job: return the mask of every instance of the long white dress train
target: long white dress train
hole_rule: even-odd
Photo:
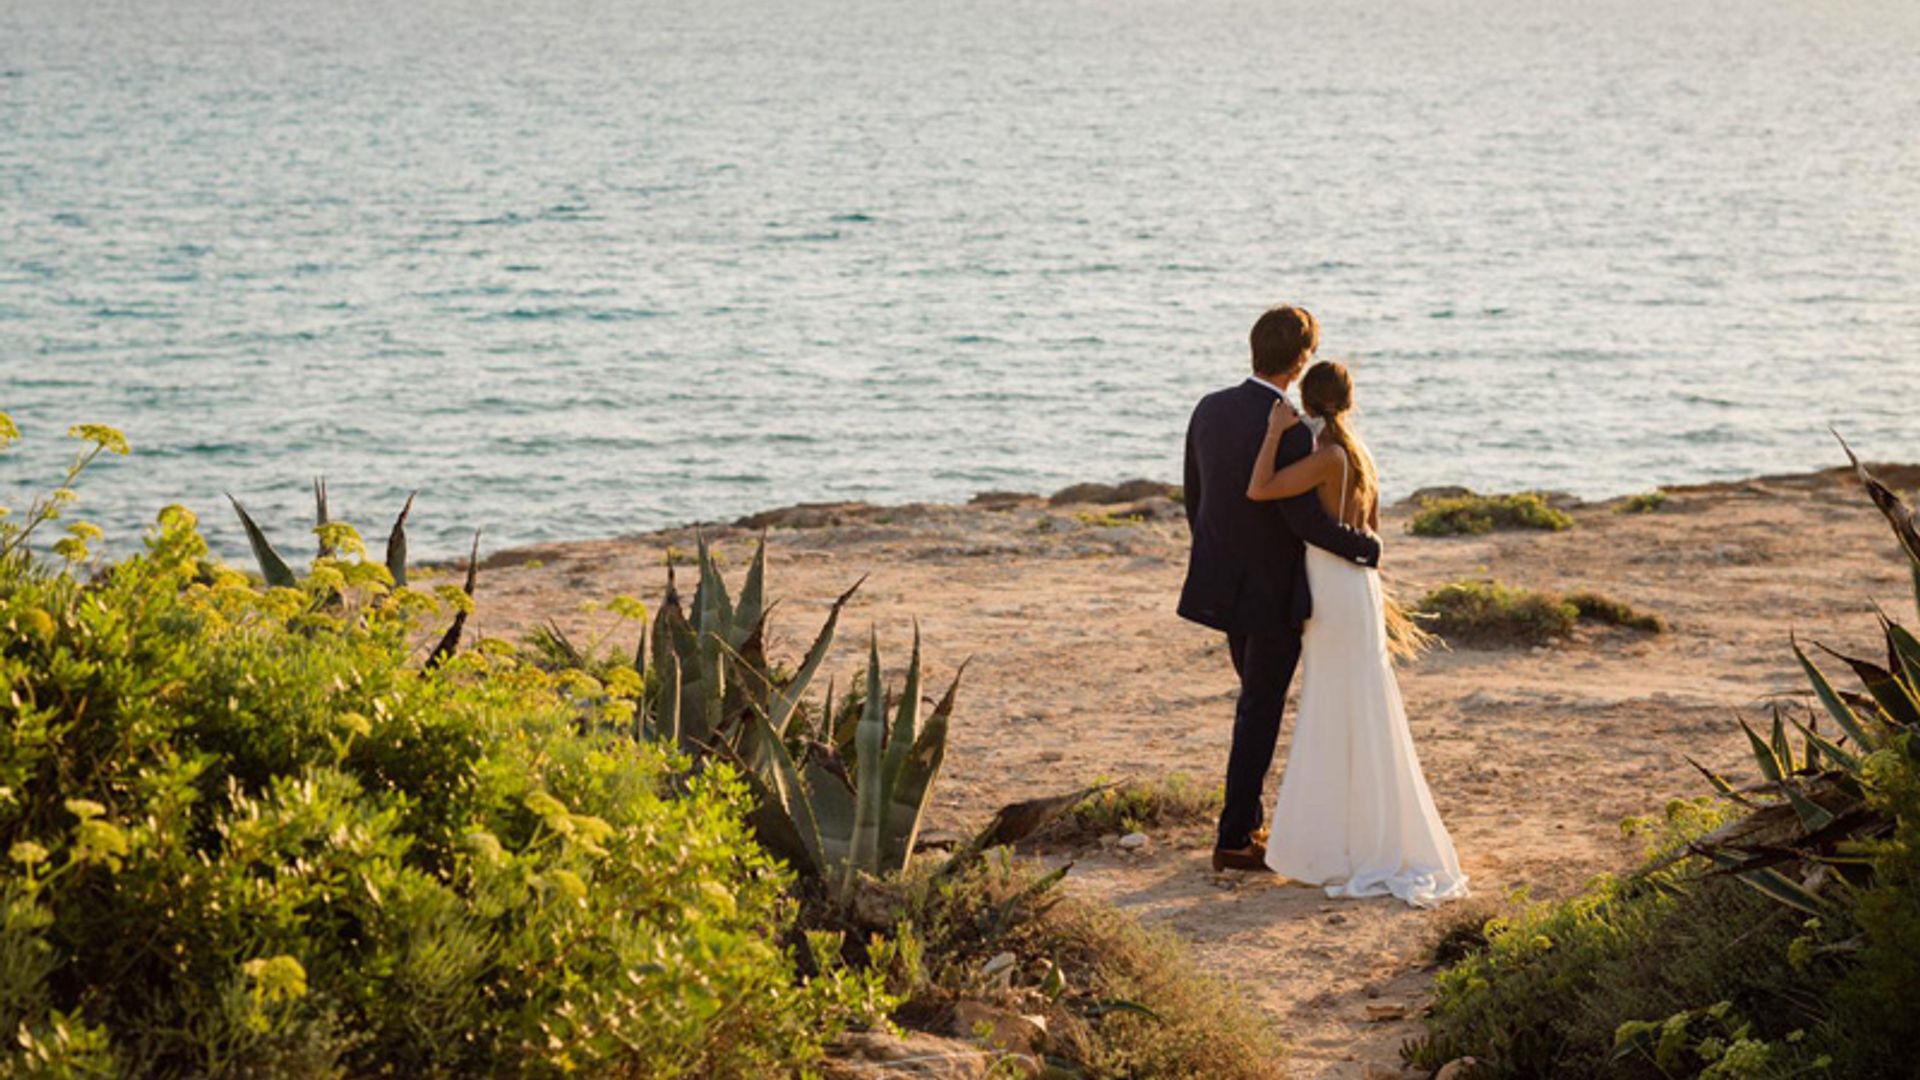
[[[1313,599],[1312,615],[1303,632],[1302,687],[1296,727],[1270,830],[1266,862],[1277,873],[1304,883],[1325,885],[1327,896],[1353,898],[1391,895],[1420,908],[1467,896],[1468,886],[1452,842],[1436,810],[1418,760],[1388,649],[1382,592],[1377,570],[1353,565],[1326,551],[1308,546],[1305,565]]]

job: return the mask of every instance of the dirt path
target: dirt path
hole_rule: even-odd
[[[1625,515],[1599,505],[1576,509],[1574,530],[1424,540],[1405,535],[1406,509],[1388,514],[1386,576],[1402,597],[1456,578],[1485,577],[1556,590],[1596,589],[1668,619],[1667,635],[1592,630],[1555,649],[1439,652],[1402,671],[1412,724],[1433,792],[1479,895],[1498,897],[1525,886],[1538,898],[1562,895],[1633,857],[1618,822],[1705,789],[1681,754],[1739,771],[1746,754],[1730,715],[1804,689],[1787,648],[1787,631],[1871,654],[1871,602],[1908,613],[1913,599],[1883,521],[1841,474],[1678,489],[1657,513]],[[1174,503],[1152,499],[1129,508],[1048,505],[1032,499],[994,508],[912,507],[788,515],[787,522],[837,518],[839,523],[770,529],[775,655],[801,652],[833,596],[867,573],[830,666],[844,686],[872,623],[892,661],[904,662],[913,617],[919,617],[934,680],[972,656],[933,824],[965,828],[1007,801],[1065,790],[1094,778],[1186,773],[1211,781],[1223,771],[1235,684],[1219,637],[1172,616],[1185,559],[1185,526]],[[1418,1021],[1368,1022],[1368,1004],[1422,1005],[1436,916],[1387,901],[1329,902],[1317,890],[1245,878],[1222,883],[1207,871],[1208,832],[1199,827],[1156,837],[1141,857],[1094,853],[1078,862],[1070,881],[1192,941],[1199,957],[1276,1016],[1296,1050],[1289,1071],[1299,1077],[1360,1077],[1368,1064],[1391,1066]],[[546,546],[497,555],[482,569],[477,630],[509,638],[551,615],[580,640],[608,625],[582,604],[626,592],[656,603],[663,589],[665,548],[692,549],[691,531]],[[750,551],[751,529],[708,530],[737,575]],[[1904,488],[1920,482],[1920,469],[1893,474]],[[1114,510],[1140,510],[1149,521],[1120,521]]]

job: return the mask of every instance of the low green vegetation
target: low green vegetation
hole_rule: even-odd
[[[1522,903],[1515,913],[1455,935],[1457,962],[1439,976],[1427,1036],[1406,1048],[1409,1061],[1427,1067],[1470,1054],[1485,1076],[1753,1077],[1827,1076],[1870,1079],[1912,1076],[1910,1038],[1920,1027],[1920,774],[1920,640],[1884,616],[1885,661],[1829,654],[1851,671],[1856,690],[1838,688],[1799,641],[1791,644],[1812,693],[1804,718],[1777,707],[1768,726],[1740,725],[1759,778],[1743,785],[1701,768],[1719,799],[1670,802],[1648,860],[1629,876],[1601,878],[1582,896],[1557,904]],[[1920,531],[1910,508],[1854,461],[1868,494],[1892,524],[1920,592]]]
[[[1084,510],[1075,512],[1075,519],[1083,525],[1098,528],[1120,528],[1142,524],[1146,519],[1142,514],[1117,514],[1107,511],[1098,511]]]
[[[1615,508],[1615,513],[1626,514],[1638,514],[1655,512],[1664,506],[1670,497],[1664,490],[1656,490],[1635,494],[1626,498],[1622,503]]]
[[[1428,593],[1409,614],[1412,619],[1431,633],[1452,644],[1476,647],[1523,647],[1550,644],[1569,635],[1581,620],[1650,633],[1664,632],[1665,624],[1658,616],[1638,611],[1625,603],[1588,590],[1562,596],[1553,593],[1511,586],[1495,581],[1464,581],[1447,584]]]
[[[1012,863],[1008,847],[1083,800],[1086,792],[1010,805],[950,856],[917,858],[919,830],[942,766],[959,677],[936,700],[924,692],[918,639],[898,685],[887,685],[876,639],[849,694],[811,694],[852,591],[842,596],[795,667],[767,657],[765,551],[756,552],[736,596],[704,544],[693,558],[701,578],[685,603],[672,579],[657,611],[621,596],[600,608],[640,638],[631,652],[544,625],[521,644],[464,637],[479,570],[477,542],[461,583],[410,586],[403,508],[378,559],[316,490],[315,558],[300,571],[236,503],[259,576],[211,560],[193,515],[176,506],[161,513],[141,554],[109,564],[91,553],[100,531],[66,519],[75,480],[97,454],[125,449],[108,429],[75,429],[86,445],[57,493],[0,522],[0,675],[7,687],[0,730],[0,1027],[12,1033],[0,1075],[753,1077],[794,1074],[823,1057],[841,1030],[925,1023],[956,1001],[992,1002],[1055,1019],[1035,1053],[1070,1076],[1268,1076],[1279,1053],[1264,1021],[1196,973],[1170,941],[1054,892],[1059,879]],[[50,560],[27,541],[65,523]]]
[[[1265,1080],[1277,1074],[1286,1049],[1248,1000],[1201,973],[1179,941],[1165,932],[1150,931],[1104,907],[1057,891],[1064,869],[1049,873],[1009,859],[993,858],[974,863],[961,876],[910,875],[902,885],[895,933],[878,939],[873,964],[887,974],[887,991],[908,1001],[903,1014],[943,1019],[961,1002],[980,1002],[1015,1015],[1045,1018],[1041,1056],[1064,1076],[1185,1080]],[[995,959],[1018,958],[1011,967],[995,967]]]
[[[1580,591],[1568,594],[1565,598],[1577,611],[1581,619],[1605,625],[1658,634],[1666,631],[1665,621],[1656,615],[1639,611],[1626,603],[1593,591]]]
[[[1572,632],[1580,613],[1571,603],[1547,593],[1514,587],[1492,581],[1454,582],[1429,592],[1415,607],[1414,615],[1426,628],[1449,643],[1473,646],[1523,646],[1549,643]]]
[[[1043,839],[1059,842],[1088,842],[1107,836],[1163,828],[1178,828],[1213,822],[1222,808],[1223,792],[1219,784],[1205,784],[1182,772],[1151,779],[1102,784],[1044,830]]]
[[[1483,534],[1505,529],[1530,529],[1561,531],[1573,527],[1573,519],[1565,512],[1548,505],[1538,493],[1528,493],[1489,496],[1470,493],[1453,497],[1425,499],[1407,527],[1413,535],[1428,537]]]

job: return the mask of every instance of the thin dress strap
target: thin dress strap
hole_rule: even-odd
[[[1341,525],[1347,525],[1345,514],[1349,488],[1348,461],[1344,448],[1342,448],[1342,481],[1340,499],[1340,508],[1338,520]]]

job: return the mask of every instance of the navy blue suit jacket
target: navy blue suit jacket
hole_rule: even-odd
[[[1381,551],[1377,538],[1335,522],[1312,491],[1284,500],[1257,502],[1246,497],[1255,457],[1264,441],[1268,417],[1276,393],[1269,387],[1250,379],[1240,385],[1209,394],[1195,407],[1186,437],[1184,501],[1192,539],[1189,567],[1177,611],[1182,617],[1225,632],[1250,635],[1297,631],[1311,615],[1311,597],[1305,572],[1304,544],[1310,544],[1362,565],[1377,567]],[[1311,453],[1314,437],[1303,422],[1286,431],[1276,454],[1276,467],[1283,467]]]

